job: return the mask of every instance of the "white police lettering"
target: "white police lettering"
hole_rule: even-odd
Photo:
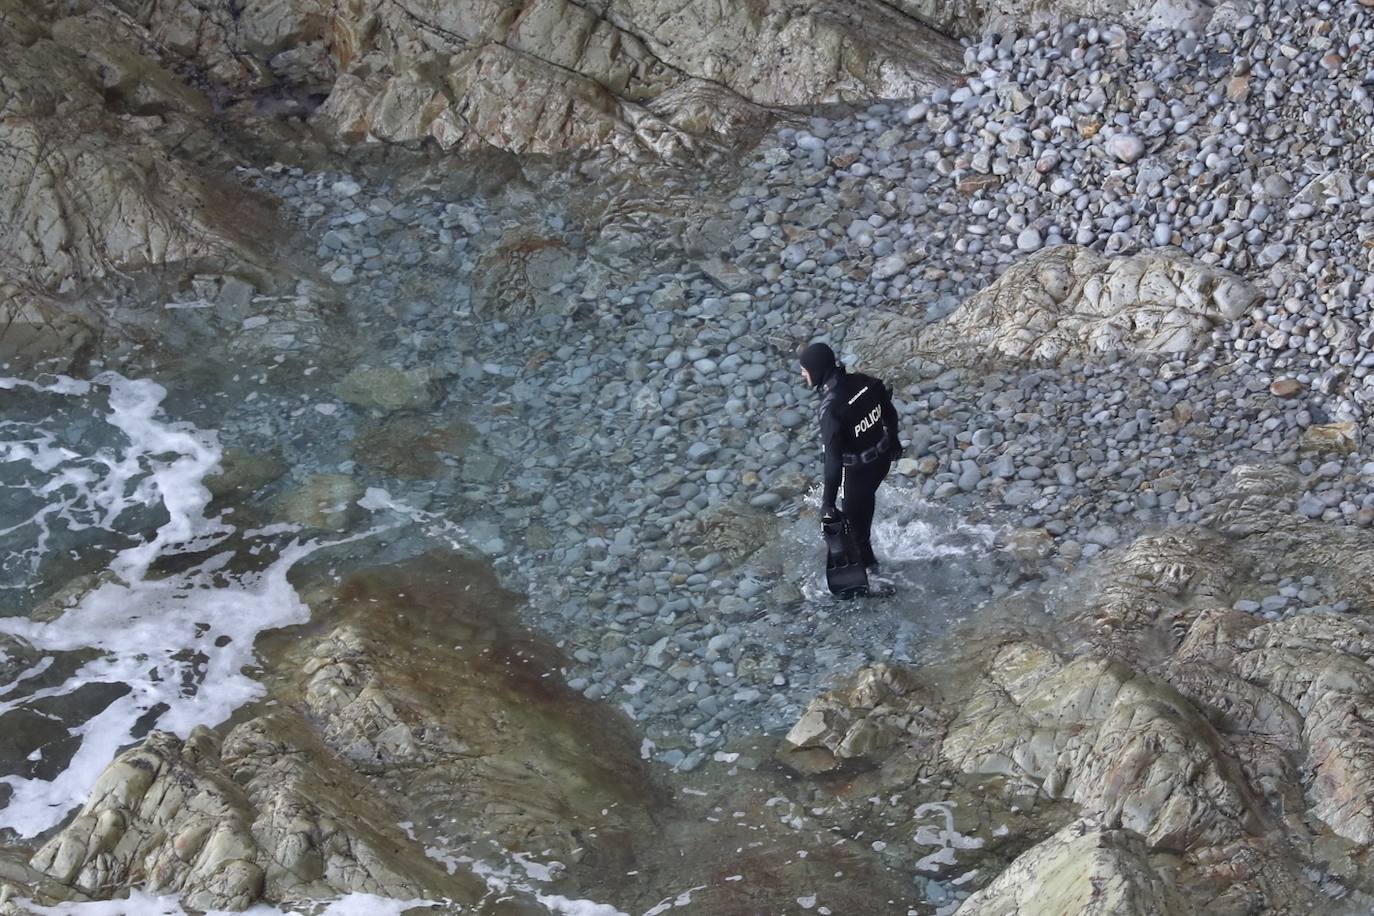
[[[855,425],[853,434],[856,438],[876,424],[878,422],[881,412],[881,406],[874,407],[872,411],[857,424]]]

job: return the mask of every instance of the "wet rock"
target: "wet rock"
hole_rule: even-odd
[[[287,470],[285,463],[276,455],[255,455],[239,448],[232,447],[224,449],[220,463],[220,472],[206,479],[206,486],[214,497],[221,499],[251,497],[281,477]]]
[[[654,794],[642,775],[634,740],[615,719],[548,677],[558,658],[498,615],[512,601],[478,565],[444,553],[398,567],[362,572],[312,598],[330,605],[331,630],[306,642],[285,633],[264,648],[271,665],[270,690],[291,705],[232,726],[223,739],[200,727],[185,741],[157,731],[109,765],[76,818],[33,856],[32,867],[55,883],[104,899],[132,880],[144,882],[149,893],[179,893],[187,907],[240,910],[252,904],[367,893],[400,899],[449,899],[468,908],[485,899],[489,888],[464,864],[447,867],[423,854],[421,843],[440,849],[455,818],[514,849],[531,848],[568,860],[591,845],[609,852],[650,827],[644,805]],[[541,911],[514,892],[510,913]],[[584,753],[591,740],[600,748],[596,756]]]
[[[433,403],[434,396],[431,386],[431,375],[427,369],[411,369],[405,370],[387,366],[373,368],[359,367],[349,372],[333,389],[338,396],[348,402],[364,408],[374,408],[387,412],[411,409],[425,409]]]
[[[363,493],[363,487],[352,476],[337,474],[316,474],[307,478],[303,485],[283,493],[278,500],[279,509],[287,520],[306,527],[339,531],[344,529],[360,514],[356,503]]]
[[[353,454],[360,463],[381,469],[389,474],[402,479],[435,479],[446,472],[445,459],[452,460],[462,457],[479,436],[470,425],[462,421],[441,425],[430,419],[411,414],[395,414],[378,424],[366,426],[354,442]]]

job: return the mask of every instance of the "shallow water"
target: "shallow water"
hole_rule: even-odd
[[[875,538],[890,596],[840,603],[825,591],[814,492],[750,516],[769,543],[752,559],[692,574],[659,595],[639,589],[655,609],[636,614],[619,557],[653,552],[668,569],[701,567],[706,547],[680,546],[646,521],[646,507],[691,522],[695,502],[674,492],[650,499],[659,464],[642,465],[635,450],[666,439],[653,416],[636,419],[633,389],[616,383],[627,364],[650,356],[613,340],[592,344],[600,362],[568,371],[557,355],[575,321],[589,334],[606,316],[531,322],[518,328],[476,319],[462,304],[407,323],[371,303],[313,312],[301,298],[257,296],[245,317],[176,301],[139,319],[186,354],[138,355],[87,380],[41,375],[0,381],[0,639],[0,830],[21,838],[44,835],[78,806],[113,755],[155,727],[184,736],[196,725],[217,725],[264,693],[253,642],[265,631],[306,622],[312,613],[293,583],[303,567],[337,581],[356,569],[403,561],[443,546],[486,558],[509,588],[529,594],[521,619],[571,656],[562,674],[575,687],[616,706],[644,729],[646,754],[669,767],[692,768],[742,736],[784,733],[814,693],[873,661],[917,662],[930,656],[941,637],[1004,591],[1011,563],[996,546],[996,526],[971,524],[921,499],[895,474],[881,492]],[[648,667],[630,677],[604,670],[600,639],[608,627],[628,650],[673,634],[684,652],[722,633],[767,662],[751,670],[717,663],[679,684]],[[362,365],[434,372],[413,403],[361,406],[366,396],[343,394],[352,370]],[[749,425],[749,401],[720,415],[686,419],[665,441]],[[721,599],[757,575],[795,589],[762,593],[747,613],[721,611]],[[684,720],[707,694],[718,696],[721,713]],[[600,508],[621,497],[630,505],[600,518]],[[744,489],[725,482],[719,492],[738,501]],[[775,394],[753,406],[777,412]]]

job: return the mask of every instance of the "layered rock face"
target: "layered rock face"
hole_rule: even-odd
[[[1357,851],[1374,841],[1374,751],[1357,712],[1374,699],[1374,626],[1360,616],[1324,612],[1271,621],[1232,609],[1232,600],[1262,568],[1309,574],[1362,566],[1374,549],[1370,536],[1311,524],[1273,528],[1251,525],[1291,497],[1292,477],[1240,467],[1217,505],[1217,523],[1230,534],[1188,528],[1145,537],[1108,557],[1108,571],[1049,628],[1008,624],[1001,633],[976,639],[948,668],[975,672],[968,683],[946,683],[934,672],[913,673],[882,666],[860,672],[844,687],[815,701],[790,733],[784,760],[805,771],[876,765],[882,785],[977,776],[999,781],[1009,812],[1033,797],[1070,800],[1083,817],[1025,852],[1008,870],[962,905],[960,914],[1035,912],[1189,913],[1299,912],[1322,904],[1322,892],[1346,895],[1350,913],[1371,903],[1360,883]],[[1352,581],[1342,582],[1365,608],[1370,589]],[[1320,891],[1310,876],[1327,875]]]
[[[922,357],[950,364],[973,363],[992,357],[1036,364],[1057,364],[1066,359],[1099,358],[1106,355],[1160,355],[1172,358],[1191,356],[1209,341],[1208,333],[1220,323],[1241,318],[1260,298],[1260,292],[1243,278],[1170,249],[1157,249],[1112,259],[1080,246],[1064,245],[1042,250],[1016,262],[988,287],[970,298],[941,322],[928,326],[905,314],[875,310],[863,312],[855,320],[850,340],[866,363],[896,375]]]
[[[204,143],[203,124],[212,111],[208,99],[158,62],[117,10],[106,7],[72,8],[5,0],[0,3],[0,209],[0,314],[7,322],[7,352],[30,346],[57,353],[79,352],[92,332],[57,304],[56,298],[132,272],[169,265],[219,264],[253,276],[268,272],[270,262],[261,243],[278,234],[269,209],[223,176],[206,173],[183,157]]]
[[[803,4],[664,4],[639,0],[594,5],[559,0],[375,3],[324,4],[314,0],[255,2],[238,15],[169,2],[126,5],[156,40],[206,68],[208,76],[242,93],[283,86],[300,93],[329,93],[317,119],[351,141],[366,139],[403,143],[432,139],[444,150],[468,150],[489,145],[518,152],[609,151],[634,159],[692,157],[766,119],[763,107],[875,97],[909,97],[953,79],[958,46],[916,19],[876,0],[856,4],[816,0]]]

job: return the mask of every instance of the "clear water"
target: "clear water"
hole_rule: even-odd
[[[593,502],[608,479],[602,458],[609,443],[590,429],[570,444],[547,421],[584,397],[556,365],[534,360],[561,344],[559,322],[507,329],[479,323],[464,306],[408,324],[370,306],[302,319],[300,300],[259,296],[247,318],[174,302],[143,321],[189,356],[133,354],[119,372],[96,372],[88,380],[51,375],[0,378],[0,744],[0,835],[32,839],[56,827],[85,799],[96,776],[116,753],[156,727],[185,737],[196,725],[216,725],[264,693],[253,643],[265,631],[305,622],[311,616],[291,577],[305,565],[343,576],[348,570],[411,558],[439,546],[487,555],[508,586],[538,596],[546,579],[562,577],[507,528],[504,501],[514,489],[534,493],[561,481],[585,481]],[[861,602],[839,603],[826,593],[817,523],[791,506],[778,509],[781,566],[802,597],[740,626],[748,634],[805,647],[786,703],[740,717],[734,727],[781,733],[815,692],[868,661],[917,662],[936,650],[939,638],[994,596],[1011,565],[995,546],[996,528],[968,523],[922,500],[895,476],[881,493],[875,542],[892,595]],[[388,426],[397,471],[356,461],[360,439],[383,419],[339,398],[338,381],[357,365],[450,368],[431,402],[403,413],[410,425]],[[326,531],[286,521],[279,499],[321,473],[354,481]],[[454,456],[423,437],[468,422],[501,471],[494,478],[474,479]],[[215,497],[208,486],[239,451],[270,457],[281,467],[248,488]],[[533,597],[524,618],[570,652],[566,626]],[[598,904],[543,894],[553,911],[601,916]],[[329,913],[391,912],[362,899],[339,902]],[[176,901],[138,898],[147,913],[179,913]],[[409,452],[437,454],[420,475],[404,463]],[[656,912],[690,904],[691,890],[681,887]],[[96,906],[43,912],[118,912]],[[557,455],[557,460],[526,462],[532,453]]]

